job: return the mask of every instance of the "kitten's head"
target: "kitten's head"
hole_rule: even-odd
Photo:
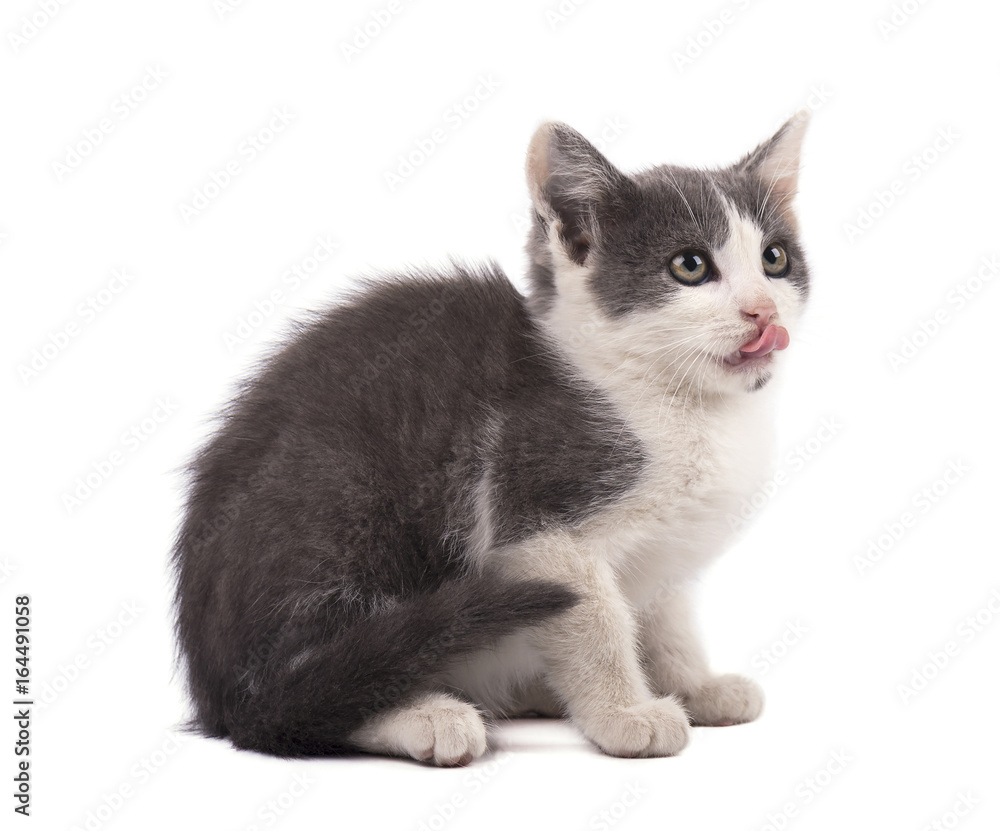
[[[808,118],[800,112],[757,148],[731,167],[704,170],[662,165],[630,176],[618,170],[589,142],[563,123],[547,123],[537,130],[528,151],[527,172],[536,218],[528,246],[533,309],[561,342],[568,344],[576,359],[595,372],[641,372],[645,383],[719,393],[757,390],[769,380],[778,352],[788,346],[808,291],[808,274],[793,209],[802,139]]]

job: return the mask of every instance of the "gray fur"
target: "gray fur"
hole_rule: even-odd
[[[451,765],[483,751],[478,711],[435,686],[457,665],[519,633],[562,618],[581,603],[580,584],[526,564],[518,571],[490,568],[490,557],[562,530],[572,531],[633,494],[651,475],[652,458],[625,411],[571,362],[546,319],[557,298],[557,258],[584,267],[600,318],[611,323],[670,304],[684,289],[665,272],[670,255],[687,247],[720,248],[730,232],[726,201],[787,247],[794,267],[787,280],[804,295],[809,282],[783,180],[776,179],[767,142],[732,168],[703,172],[665,165],[628,177],[566,125],[551,125],[528,157],[537,215],[529,243],[531,295],[523,297],[496,266],[455,265],[442,273],[407,272],[371,281],[351,298],[303,325],[243,388],[224,414],[220,429],[194,459],[186,516],[175,548],[177,632],[199,730],[242,747],[280,755],[332,754],[362,748],[401,752]],[[676,718],[681,705],[666,700],[640,708],[643,719]],[[434,750],[434,730],[446,731],[450,718],[462,732]],[[670,727],[656,746],[677,749],[683,732]]]

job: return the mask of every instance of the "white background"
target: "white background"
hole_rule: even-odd
[[[39,3],[16,0],[0,12],[3,132],[0,159],[0,255],[4,300],[5,535],[3,545],[4,701],[13,700],[13,597],[31,593],[33,694],[48,705],[34,713],[32,820],[37,828],[491,828],[922,829],[937,821],[971,831],[1000,824],[997,695],[1000,636],[1000,568],[997,556],[996,322],[1000,290],[981,261],[997,258],[998,8],[987,2],[913,2],[894,13],[890,2],[620,2],[482,4],[400,0],[389,23],[348,60],[344,47],[385,3],[264,2],[70,2],[48,16]],[[709,165],[731,163],[803,105],[814,109],[800,184],[800,212],[815,285],[805,329],[790,351],[778,422],[780,483],[758,497],[766,508],[704,582],[701,618],[715,665],[755,676],[767,691],[766,713],[752,726],[698,730],[678,758],[630,762],[600,756],[567,725],[520,722],[499,729],[496,754],[464,770],[437,770],[394,759],[279,761],[171,732],[187,711],[173,662],[168,554],[180,513],[184,465],[233,387],[302,311],[322,307],[364,270],[492,255],[520,282],[526,198],[522,156],[534,127],[552,117],[573,124],[626,170],[663,162]],[[339,247],[301,286],[267,306],[288,268],[305,265],[322,237]],[[385,175],[436,129],[446,137],[393,188]],[[193,218],[181,212],[233,160],[240,172]],[[11,730],[0,763],[7,794],[15,771]],[[278,110],[288,122],[277,134],[261,133]],[[118,294],[103,292],[121,270],[131,278]],[[259,134],[267,144],[251,159],[243,142]],[[948,814],[962,799],[976,804],[967,817]]]

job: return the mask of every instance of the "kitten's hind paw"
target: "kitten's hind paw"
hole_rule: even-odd
[[[409,756],[419,761],[430,762],[440,766],[455,766],[468,764],[485,752],[487,745],[486,727],[482,715],[473,705],[443,693],[430,693],[375,718],[351,736],[354,744],[369,752],[400,756]]]
[[[685,697],[685,704],[694,724],[704,726],[723,726],[744,723],[755,720],[760,714],[763,708],[763,692],[757,683],[743,676],[735,674],[728,674],[714,678],[705,684],[693,694]]]

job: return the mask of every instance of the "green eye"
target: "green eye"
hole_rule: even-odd
[[[687,285],[698,285],[707,281],[711,275],[711,269],[706,255],[696,250],[688,250],[677,253],[670,261],[669,266],[671,274],[681,283]]]
[[[788,257],[786,252],[782,246],[777,244],[772,244],[764,248],[762,255],[762,263],[764,271],[768,276],[775,277],[779,277],[783,276],[787,273],[789,266]]]

